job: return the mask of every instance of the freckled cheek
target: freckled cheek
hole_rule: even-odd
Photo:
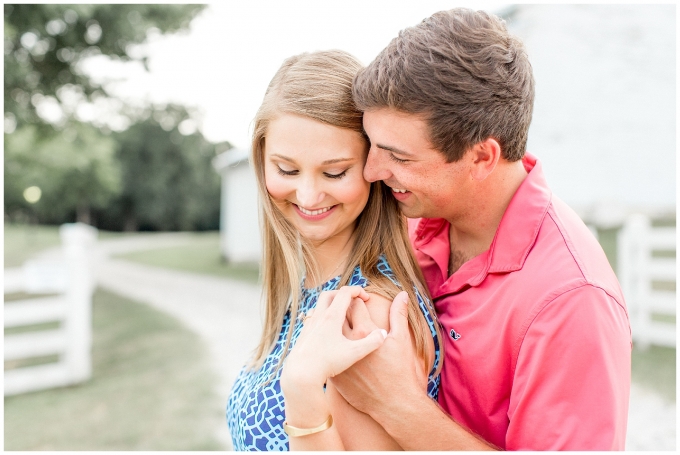
[[[446,185],[445,182],[439,181],[435,181],[423,188],[423,198],[426,203],[439,208],[446,208],[456,203],[460,200],[460,196],[456,189],[455,181],[451,181],[449,185]]]

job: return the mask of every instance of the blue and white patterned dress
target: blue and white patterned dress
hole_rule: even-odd
[[[292,350],[303,325],[295,318],[291,318],[290,309],[285,315],[281,331],[275,346],[259,369],[251,370],[244,367],[237,378],[229,396],[227,411],[227,419],[235,451],[289,451],[288,436],[282,428],[285,417],[283,396],[280,387],[281,368],[272,376],[282,355],[286,338],[293,322],[293,332],[290,346]],[[427,320],[434,339],[435,353],[434,367],[428,378],[428,395],[436,401],[439,388],[440,377],[434,373],[440,362],[440,348],[435,334],[434,321],[421,296],[417,291],[419,305]],[[309,289],[302,287],[299,312],[306,312],[315,307],[320,292],[336,289],[341,277],[336,277],[315,288]],[[348,284],[366,287],[368,282],[357,265]],[[382,256],[377,266],[380,271],[398,285],[390,267]]]

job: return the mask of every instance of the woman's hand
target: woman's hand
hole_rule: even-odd
[[[323,387],[329,377],[337,375],[382,345],[387,333],[377,328],[362,339],[350,340],[343,335],[343,327],[348,309],[354,299],[367,300],[370,296],[360,287],[344,287],[337,291],[324,292],[320,295],[313,313],[305,317],[302,329],[295,345],[286,359],[281,374],[280,384],[284,397],[287,424],[300,428],[313,428],[323,423],[330,413],[330,408]],[[344,450],[344,446],[334,425],[329,430],[298,438],[291,438],[291,450],[324,448],[330,450]]]
[[[285,362],[282,374],[282,387],[287,382],[302,382],[306,385],[323,385],[328,378],[339,374],[358,361],[381,346],[387,333],[377,327],[360,339],[351,340],[343,335],[343,327],[346,323],[348,309],[354,299],[368,300],[369,296],[363,288],[356,286],[344,286],[340,290],[323,292],[319,297],[316,308],[305,318],[303,328],[294,347]]]
[[[359,362],[340,375],[334,378],[332,382],[340,394],[355,408],[374,417],[375,421],[380,421],[379,412],[392,409],[394,403],[411,396],[426,396],[427,384],[427,373],[422,369],[423,361],[416,355],[415,342],[408,325],[408,293],[400,292],[392,302],[389,312],[390,331],[382,347],[364,361]],[[361,327],[367,319],[358,312],[352,312],[354,326]],[[395,382],[393,378],[400,378]]]

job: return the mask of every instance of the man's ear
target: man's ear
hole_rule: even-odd
[[[476,144],[470,149],[471,159],[471,177],[477,181],[481,181],[487,178],[493,171],[499,162],[501,155],[501,147],[497,140],[493,138],[487,138],[487,139]]]

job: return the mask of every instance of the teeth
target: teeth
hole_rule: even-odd
[[[315,210],[310,211],[300,206],[298,206],[301,212],[307,215],[314,216],[322,214],[326,212],[332,208],[332,206],[321,209]]]
[[[408,190],[402,189],[392,188],[393,191],[399,193],[406,193],[407,191]]]

